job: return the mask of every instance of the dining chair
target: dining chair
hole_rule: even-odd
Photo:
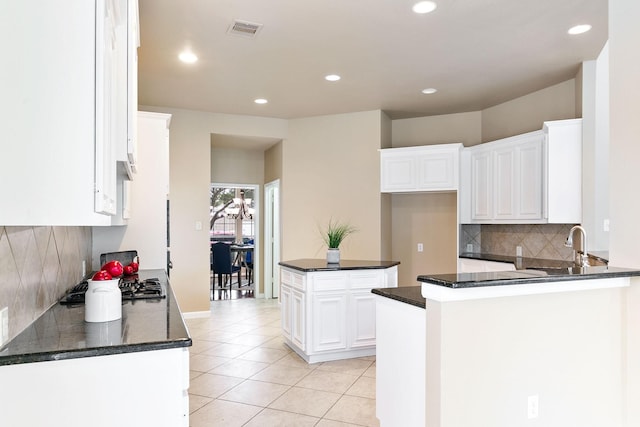
[[[253,261],[253,250],[248,250],[245,254],[245,258],[244,263],[246,267],[246,272],[248,281],[248,285],[252,283],[253,275],[253,270],[254,266]],[[254,239],[248,239],[246,244],[254,245]]]
[[[229,290],[232,286],[232,275],[238,272],[238,284],[241,284],[241,268],[232,264],[231,251],[230,245],[222,242],[218,242],[211,245],[212,257],[212,268],[214,276],[217,275],[219,287],[222,288],[229,281]],[[222,279],[223,274],[225,277],[225,281],[223,286]]]

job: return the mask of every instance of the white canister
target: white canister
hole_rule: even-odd
[[[85,321],[90,322],[106,322],[122,318],[122,295],[118,285],[120,279],[113,279],[100,281],[88,280],[88,288],[85,295]]]

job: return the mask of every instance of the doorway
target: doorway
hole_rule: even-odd
[[[265,240],[264,244],[265,252],[265,265],[264,284],[265,298],[279,298],[280,269],[278,264],[280,261],[280,204],[279,199],[280,183],[279,179],[265,184]]]
[[[211,250],[210,257],[211,262],[210,277],[210,300],[248,298],[259,297],[260,281],[260,220],[259,216],[260,198],[260,186],[255,184],[213,183],[210,187],[210,221],[209,225]],[[230,246],[233,274],[220,276],[214,271],[213,250],[215,243],[224,243]]]

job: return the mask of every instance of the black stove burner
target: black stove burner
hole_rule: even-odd
[[[128,300],[151,299],[161,299],[166,297],[161,284],[158,278],[151,278],[140,281],[136,275],[129,278],[124,278],[120,279],[118,286],[122,293],[122,300]],[[82,304],[85,300],[85,294],[88,288],[88,281],[82,281],[67,291],[66,295],[60,301],[61,304]]]

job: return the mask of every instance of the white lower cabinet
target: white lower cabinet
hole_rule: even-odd
[[[306,302],[305,293],[293,289],[291,297],[291,341],[297,346],[303,349],[306,347],[305,332],[305,313],[306,311],[305,306]]]
[[[312,316],[311,320],[312,324],[313,344],[312,348],[313,352],[318,352],[340,350],[347,350],[347,345],[346,332],[347,296],[346,292],[338,292],[334,293],[317,293],[313,295]]]
[[[188,399],[189,373],[189,352],[187,348],[174,348],[165,350],[147,351],[33,363],[0,366],[0,403],[0,426],[97,427],[132,426],[176,427],[189,425]]]
[[[376,350],[376,321],[375,300],[371,288],[397,287],[397,266],[388,268],[359,270],[322,271],[305,272],[284,267],[281,270],[281,313],[282,333],[288,345],[309,363],[374,355]]]

